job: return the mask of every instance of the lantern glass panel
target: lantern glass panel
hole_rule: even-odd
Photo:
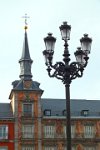
[[[61,30],[61,35],[63,40],[69,40],[70,38],[70,30],[68,29],[65,29]]]
[[[77,55],[76,58],[76,60],[79,64],[84,65],[85,63],[85,58],[84,60],[85,55]]]
[[[91,48],[91,43],[89,42],[85,41],[81,43],[82,50],[86,52],[87,55],[90,54]]]
[[[53,41],[49,41],[49,40],[45,42],[46,50],[50,50],[48,51],[53,50],[54,50],[55,44],[55,42]]]

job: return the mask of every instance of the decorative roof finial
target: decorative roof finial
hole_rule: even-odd
[[[25,19],[25,27],[24,25],[25,32],[28,28],[28,26],[27,19],[31,17],[27,16],[27,14],[24,15],[26,16],[21,17]]]

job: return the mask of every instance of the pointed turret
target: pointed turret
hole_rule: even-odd
[[[36,81],[33,81],[32,77],[31,68],[32,62],[33,62],[30,56],[29,48],[28,44],[27,29],[28,28],[27,23],[27,19],[26,21],[27,16],[25,16],[25,25],[24,27],[25,31],[23,44],[22,55],[20,61],[19,59],[20,67],[20,80],[16,80],[12,82],[13,88],[10,94],[9,98],[11,99],[12,96],[16,90],[19,91],[27,90],[28,91],[36,91],[40,93],[41,95],[43,92],[44,91],[39,88],[40,85],[41,84]]]
[[[31,80],[32,76],[31,71],[31,65],[33,61],[32,60],[30,56],[28,42],[27,33],[26,28],[27,30],[27,26],[25,26],[25,32],[23,45],[22,56],[20,60],[19,59],[20,67],[20,78],[26,80]]]

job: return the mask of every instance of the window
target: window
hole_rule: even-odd
[[[63,112],[63,116],[66,116],[67,113],[66,110],[63,110],[62,114]]]
[[[93,138],[95,134],[93,133],[95,133],[94,129],[94,125],[92,124],[85,124],[84,127],[84,137],[87,138]]]
[[[0,139],[8,139],[8,126],[6,125],[0,125]]]
[[[9,150],[7,149],[9,148],[5,147],[0,146],[0,150]]]
[[[32,104],[28,103],[24,103],[26,104],[23,104],[23,112],[24,116],[30,116],[31,115],[32,117]]]
[[[75,136],[75,125],[73,123],[71,126],[71,137],[74,138]],[[74,150],[74,146],[73,149],[71,150]]]
[[[85,145],[84,150],[96,150],[96,147],[92,146],[86,146]]]
[[[49,110],[45,110],[44,113],[45,116],[51,116],[51,110],[47,109]]]
[[[81,113],[82,116],[88,116],[89,114],[89,110],[82,110]]]
[[[75,136],[75,125],[73,123],[71,126],[71,137],[74,138]],[[64,125],[63,129],[65,137],[66,137],[66,125]]]
[[[55,134],[55,126],[53,125],[45,125],[44,128],[44,138],[54,138]]]
[[[72,146],[72,150],[76,150],[76,146]],[[63,149],[66,150],[67,148],[65,145]]]
[[[46,146],[45,145],[44,150],[57,150],[57,147],[55,146]]]
[[[22,146],[22,150],[34,150],[34,146]]]
[[[32,125],[23,125],[22,130],[22,137],[25,138],[33,138],[34,134],[33,131],[34,133],[33,129],[34,131],[34,126]]]

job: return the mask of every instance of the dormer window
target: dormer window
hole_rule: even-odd
[[[82,110],[81,113],[82,116],[88,116],[89,114],[89,110]]]
[[[63,110],[62,114],[63,112],[63,116],[66,116],[67,113],[66,110]]]
[[[51,110],[49,109],[45,110],[44,111],[44,115],[47,116],[51,116]]]

